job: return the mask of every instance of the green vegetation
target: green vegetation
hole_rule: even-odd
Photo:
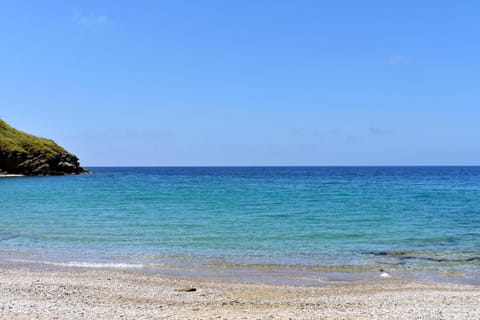
[[[34,136],[16,129],[12,127],[0,118],[0,153],[7,154],[42,154],[45,158],[50,159],[61,154],[65,154],[68,152],[51,140]]]

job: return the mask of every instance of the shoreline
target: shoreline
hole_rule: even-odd
[[[24,177],[24,175],[18,174],[0,174],[0,178],[4,178],[19,177]]]
[[[39,270],[51,270],[55,271],[70,270],[114,270],[136,273],[142,273],[159,276],[185,277],[195,279],[205,279],[213,281],[231,281],[249,283],[280,285],[311,286],[322,286],[330,284],[358,281],[394,280],[460,284],[480,286],[480,278],[478,272],[468,273],[464,270],[447,270],[435,269],[413,270],[401,270],[366,267],[360,268],[352,268],[352,266],[308,266],[260,265],[208,265],[186,264],[169,264],[147,263],[139,261],[134,262],[93,260],[88,261],[76,260],[45,260],[40,257],[35,257],[27,255],[7,255],[3,252],[0,256],[0,267]]]
[[[305,286],[241,282],[228,280],[216,280],[162,275],[133,271],[106,269],[38,269],[1,266],[0,274],[0,318],[11,319],[52,319],[95,319],[148,318],[171,319],[262,319],[266,318],[285,319],[310,319],[315,318],[338,319],[393,319],[426,318],[431,319],[454,318],[459,319],[480,318],[480,311],[476,304],[480,298],[478,286],[459,284],[387,279],[340,282],[311,287]],[[193,287],[195,291],[188,292]]]
[[[418,268],[409,268],[394,266],[376,265],[319,265],[313,266],[270,264],[229,264],[178,263],[174,261],[154,262],[142,259],[89,259],[85,260],[80,257],[67,259],[53,256],[49,258],[37,252],[9,250],[0,250],[0,267],[39,270],[51,270],[55,271],[81,269],[90,270],[114,270],[143,273],[159,276],[185,277],[195,279],[206,279],[214,281],[231,281],[262,284],[307,286],[321,286],[330,284],[357,281],[395,280],[461,284],[480,286],[480,273],[476,265],[467,269],[451,266],[447,268],[438,267]],[[5,240],[9,239],[7,234]]]

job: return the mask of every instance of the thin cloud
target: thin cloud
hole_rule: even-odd
[[[384,129],[379,128],[375,126],[370,126],[369,128],[369,132],[374,135],[381,136],[392,135],[393,133],[392,131]]]
[[[360,142],[362,138],[360,136],[356,135],[348,135],[344,138],[345,142],[346,142],[350,144],[354,144]]]
[[[409,60],[406,56],[399,54],[393,54],[389,56],[386,61],[389,64],[394,65],[401,64],[405,64],[409,62]]]
[[[110,18],[104,15],[99,15],[91,13],[86,14],[79,11],[75,11],[72,17],[74,22],[78,25],[84,28],[88,29],[92,29],[96,28],[103,27],[110,25],[112,22]]]
[[[303,130],[296,128],[291,128],[290,127],[289,132],[291,135],[300,136],[305,136],[306,134],[307,133]]]
[[[86,141],[90,142],[97,141],[108,141],[112,140],[119,141],[123,141],[127,140],[132,141],[157,141],[161,140],[170,139],[175,136],[173,132],[166,130],[144,130],[130,129],[124,128],[126,129],[111,129],[102,131],[94,132],[80,132],[66,137],[70,139],[74,139],[80,141]]]

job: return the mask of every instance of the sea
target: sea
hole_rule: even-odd
[[[340,281],[387,277],[480,284],[480,167],[424,167],[93,167],[91,175],[36,177],[13,177],[0,179],[0,265],[45,268],[113,268],[160,274],[311,285]]]

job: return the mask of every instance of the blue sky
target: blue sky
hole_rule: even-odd
[[[402,165],[480,164],[480,19],[480,3],[476,1],[293,1],[236,0],[226,1],[153,1],[1,1],[0,9],[0,116],[17,128],[53,139],[80,157],[83,165]]]

